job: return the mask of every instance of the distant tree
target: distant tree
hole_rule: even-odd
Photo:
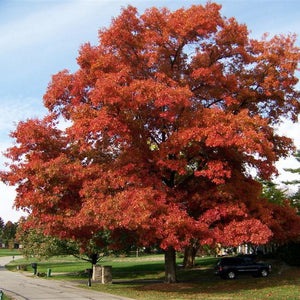
[[[262,197],[266,199],[267,199],[268,202],[280,205],[283,205],[286,200],[288,199],[287,190],[284,190],[279,187],[278,188],[278,184],[271,181],[261,180],[260,181],[262,184]]]
[[[2,236],[2,232],[4,227],[4,222],[2,218],[0,216],[0,240]]]
[[[290,196],[291,204],[297,209],[297,213],[300,214],[300,167],[296,168],[288,168],[284,169],[284,170],[293,174],[297,174],[299,178],[291,181],[285,181],[282,183],[285,183],[287,185],[293,185],[297,187],[297,191],[292,195]],[[300,163],[300,150],[299,150],[294,154],[294,158]]]
[[[300,189],[299,187],[297,192],[290,196],[290,201],[292,206],[294,206],[297,210],[297,214],[300,215]]]
[[[4,244],[5,244],[7,248],[9,244],[14,242],[16,237],[16,232],[18,225],[18,223],[14,223],[10,221],[8,221],[4,226],[2,232],[2,240]]]
[[[3,229],[4,225],[4,222],[2,218],[0,216],[0,230]]]
[[[88,43],[81,47],[78,59],[79,69],[72,74],[65,70],[54,75],[44,96],[44,104],[49,113],[42,120],[32,119],[20,123],[11,135],[17,143],[5,153],[11,162],[9,171],[2,173],[1,177],[4,182],[17,187],[16,206],[30,211],[30,228],[42,228],[44,233],[63,239],[74,239],[87,249],[91,241],[104,242],[101,233],[108,232],[118,240],[125,236],[131,238],[139,246],[159,245],[165,252],[166,282],[176,282],[175,251],[183,249],[193,241],[203,244],[237,245],[243,243],[264,244],[272,238],[287,239],[299,234],[299,219],[289,207],[270,203],[261,197],[261,184],[251,177],[250,169],[255,169],[260,177],[268,181],[276,171],[275,163],[279,158],[288,156],[294,148],[291,139],[277,134],[273,127],[284,117],[296,122],[300,109],[300,95],[296,87],[298,80],[296,75],[300,54],[293,35],[282,35],[258,40],[250,39],[246,25],[240,24],[233,18],[223,18],[220,12],[221,6],[210,2],[204,6],[196,5],[171,12],[166,8],[150,8],[140,15],[132,5],[122,11],[121,15],[113,20],[110,27],[99,31],[99,44],[93,47]],[[71,125],[64,130],[56,126],[62,117]]]
[[[295,174],[299,175],[299,179],[297,179],[290,181],[284,181],[285,184],[290,185],[300,185],[300,167],[296,168],[285,168],[284,170],[293,174]],[[300,150],[298,150],[293,154],[295,155],[293,155],[296,160],[300,163]]]

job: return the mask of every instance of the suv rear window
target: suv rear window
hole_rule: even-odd
[[[234,265],[243,263],[243,260],[239,258],[223,258],[220,260],[220,264],[223,265]]]

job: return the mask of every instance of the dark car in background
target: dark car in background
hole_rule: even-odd
[[[243,274],[251,274],[255,276],[267,277],[271,271],[271,265],[264,263],[259,263],[255,262],[254,257],[246,256],[239,256],[235,257],[224,257],[220,259],[215,267],[215,274],[219,276],[224,279],[235,279],[238,275]]]

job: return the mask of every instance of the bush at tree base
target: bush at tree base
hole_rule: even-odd
[[[294,266],[300,266],[300,254],[299,256],[300,250],[300,242],[291,242],[289,243],[288,243],[279,247],[277,251],[278,251],[278,256],[288,264]]]

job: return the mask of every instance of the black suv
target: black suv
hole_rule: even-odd
[[[271,271],[271,265],[263,263],[256,263],[253,257],[247,256],[238,256],[236,257],[225,257],[220,259],[217,264],[215,268],[215,274],[221,276],[221,278],[235,279],[238,274],[252,274],[255,276],[267,277]]]

